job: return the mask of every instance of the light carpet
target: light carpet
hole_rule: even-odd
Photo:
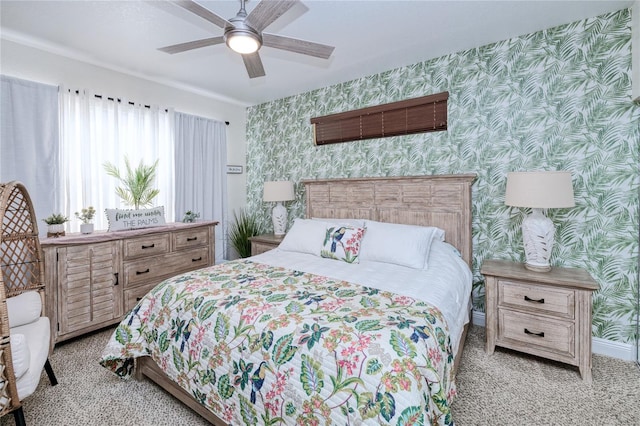
[[[576,368],[498,348],[490,357],[484,351],[484,328],[473,326],[469,333],[457,379],[458,395],[453,404],[453,417],[457,425],[621,425],[640,426],[640,369],[633,363],[596,355],[593,359],[593,382],[590,386],[582,381]],[[50,360],[60,384],[52,388],[44,373],[36,393],[24,401],[25,418],[28,426],[69,425],[141,425],[207,425],[205,421],[150,381],[120,380],[98,364],[98,359],[113,330],[109,329],[57,346]],[[1,425],[13,425],[13,415],[9,414],[1,419]]]

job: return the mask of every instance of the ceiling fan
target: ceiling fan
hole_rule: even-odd
[[[264,32],[262,31],[300,1],[298,0],[261,0],[248,16],[245,9],[245,0],[240,0],[241,6],[236,16],[227,20],[191,0],[182,0],[171,2],[224,29],[224,35],[163,47],[158,50],[171,54],[224,43],[234,51],[241,54],[249,76],[253,78],[265,76],[264,68],[258,50],[263,46],[271,47],[324,59],[328,59],[335,47],[303,40]]]

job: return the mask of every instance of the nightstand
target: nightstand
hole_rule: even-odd
[[[482,264],[481,273],[485,276],[486,324],[486,353],[493,354],[496,345],[577,366],[584,381],[591,382],[592,302],[592,292],[600,288],[589,273],[581,269],[554,267],[548,272],[533,272],[525,268],[523,264],[501,260],[487,260]]]
[[[277,248],[282,241],[284,237],[284,235],[277,236],[273,234],[265,234],[248,238],[251,242],[251,254],[252,256],[263,253],[272,249]]]

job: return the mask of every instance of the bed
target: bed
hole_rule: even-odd
[[[148,377],[214,424],[414,424],[418,423],[453,424],[449,405],[455,393],[454,376],[463,348],[470,315],[471,275],[471,188],[475,174],[438,176],[305,180],[306,220],[297,220],[280,248],[247,259],[234,261],[177,276],[158,285],[125,318],[114,333],[103,354],[101,364],[121,377]],[[422,232],[434,241],[425,245],[424,267],[397,264],[375,256],[396,256],[403,248],[381,243],[390,230],[411,242]],[[452,299],[446,280],[431,295],[421,289],[419,280],[438,280],[437,276],[456,276],[461,283]],[[327,258],[304,252],[306,247],[315,245],[318,238],[299,238],[301,229],[324,233]],[[455,266],[443,273],[438,271],[441,258]],[[349,252],[361,244],[357,261]],[[403,257],[398,262],[420,261],[419,255],[415,259]],[[332,253],[341,253],[341,259],[331,259]],[[440,228],[446,240],[440,242]]]

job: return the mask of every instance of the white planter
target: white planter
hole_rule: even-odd
[[[48,236],[63,236],[65,235],[65,231],[64,224],[49,224],[47,228],[48,234]]]
[[[92,223],[82,223],[80,226],[80,230],[82,234],[91,234],[94,230],[94,224]]]

